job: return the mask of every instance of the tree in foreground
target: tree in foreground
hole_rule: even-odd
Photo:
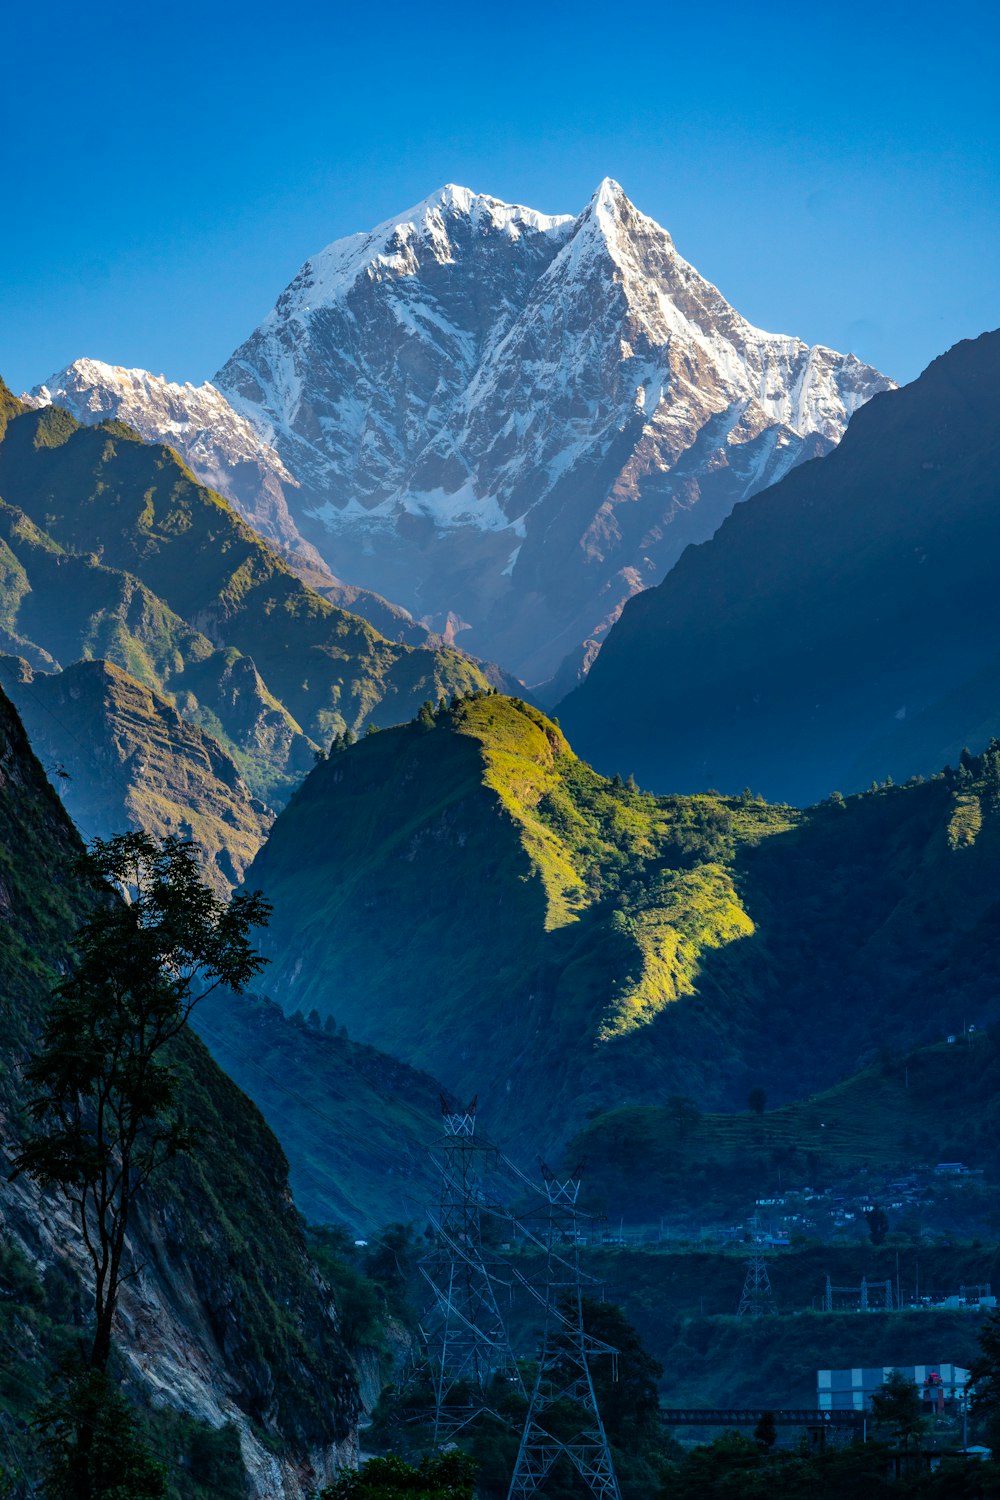
[[[161,1164],[191,1144],[176,1112],[176,1080],[166,1052],[199,1001],[221,985],[238,993],[265,965],[249,943],[249,930],[267,921],[269,905],[260,895],[239,894],[226,904],[202,882],[192,844],[174,837],[159,842],[139,831],[91,843],[80,871],[99,893],[95,909],[76,934],[74,968],[54,990],[39,1049],[25,1071],[36,1092],[28,1107],[35,1129],[15,1159],[15,1173],[26,1172],[43,1186],[60,1189],[72,1207],[93,1270],[95,1330],[87,1362],[92,1369],[107,1370],[130,1218],[136,1197]]]
[[[24,1070],[36,1093],[28,1105],[33,1129],[15,1159],[14,1177],[24,1171],[43,1187],[59,1190],[71,1207],[93,1274],[93,1333],[79,1370],[65,1375],[62,1391],[42,1407],[37,1424],[52,1459],[47,1494],[85,1499],[156,1495],[154,1465],[141,1489],[138,1476],[144,1462],[141,1439],[121,1416],[122,1397],[109,1377],[115,1312],[123,1280],[135,1272],[126,1263],[129,1227],[137,1197],[161,1165],[192,1144],[178,1111],[170,1049],[199,1001],[221,985],[239,993],[265,964],[248,942],[251,929],[267,921],[269,906],[260,895],[240,894],[225,904],[203,884],[192,844],[175,837],[161,842],[138,831],[90,844],[79,871],[95,892],[93,911],[77,932],[72,970],[53,992],[38,1051]],[[114,1488],[111,1465],[116,1442],[133,1454],[131,1488]]]
[[[994,1312],[983,1323],[979,1335],[980,1354],[970,1367],[971,1410],[985,1421],[989,1443],[995,1452],[1000,1452],[1000,1313]]]
[[[150,1455],[140,1434],[131,1404],[106,1373],[91,1368],[71,1380],[65,1392],[54,1394],[42,1405],[34,1424],[40,1432],[44,1473],[42,1491],[47,1500],[75,1500],[101,1496],[101,1500],[168,1500],[165,1468]]]

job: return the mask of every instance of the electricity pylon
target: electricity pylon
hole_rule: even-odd
[[[535,1495],[558,1460],[564,1456],[580,1475],[596,1500],[622,1500],[594,1387],[589,1359],[598,1354],[611,1357],[617,1379],[617,1349],[585,1331],[583,1324],[582,1280],[579,1262],[579,1213],[576,1206],[581,1182],[576,1173],[560,1180],[543,1165],[547,1202],[545,1242],[546,1256],[545,1324],[538,1370],[507,1500],[526,1500]],[[552,1432],[553,1407],[568,1402],[579,1411],[577,1431],[567,1439]]]
[[[742,1294],[737,1313],[738,1318],[748,1317],[755,1318],[776,1314],[776,1309],[767,1266],[757,1238],[760,1228],[758,1215],[754,1214],[749,1223],[751,1240],[747,1271]]]
[[[435,1151],[442,1178],[437,1208],[430,1215],[435,1247],[420,1261],[420,1269],[434,1296],[420,1324],[425,1343],[426,1363],[434,1395],[434,1441],[437,1446],[450,1442],[481,1414],[493,1412],[491,1388],[498,1376],[524,1394],[523,1382],[513,1354],[495,1292],[494,1277],[482,1251],[482,1214],[491,1210],[483,1185],[490,1170],[495,1169],[499,1156],[496,1147],[476,1136],[476,1099],[465,1108],[453,1107],[442,1097],[443,1134]]]

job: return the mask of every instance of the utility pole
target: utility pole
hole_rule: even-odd
[[[760,1228],[759,1218],[756,1212],[749,1222],[751,1241],[746,1276],[737,1314],[738,1318],[750,1317],[754,1318],[775,1314],[776,1310],[766,1262],[757,1239]]]
[[[617,1378],[617,1349],[583,1330],[582,1274],[579,1262],[579,1214],[577,1203],[581,1183],[577,1168],[566,1178],[558,1178],[542,1164],[546,1194],[545,1235],[545,1322],[539,1365],[507,1500],[531,1500],[561,1458],[577,1471],[595,1500],[622,1500],[593,1382],[590,1363],[593,1356],[610,1356]],[[576,1407],[579,1425],[573,1437],[557,1437],[550,1427],[553,1408]]]
[[[441,1098],[443,1133],[434,1152],[442,1176],[438,1203],[429,1216],[434,1236],[434,1246],[419,1263],[433,1296],[419,1326],[425,1343],[425,1365],[433,1390],[435,1445],[447,1444],[484,1413],[495,1414],[491,1387],[498,1377],[526,1394],[495,1294],[495,1276],[485,1261],[482,1239],[482,1215],[491,1211],[484,1181],[500,1159],[496,1148],[476,1135],[476,1099],[462,1109]]]

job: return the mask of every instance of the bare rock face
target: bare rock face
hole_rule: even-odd
[[[855,358],[751,327],[676,251],[668,233],[634,207],[617,184],[606,179],[580,217],[550,217],[451,185],[374,231],[337,241],[306,263],[259,327],[215,376],[215,384],[299,482],[284,495],[297,528],[353,583],[400,601],[426,625],[538,685],[557,676],[563,690],[586,670],[628,598],[662,579],[688,543],[708,539],[737,504],[838,442],[853,411],[892,382]]]

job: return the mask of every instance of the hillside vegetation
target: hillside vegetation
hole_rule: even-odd
[[[108,838],[128,827],[142,829],[158,838],[172,834],[196,841],[207,880],[224,896],[235,886],[263,842],[274,814],[249,792],[233,759],[210,734],[181,716],[175,707],[151,689],[106,660],[80,661],[59,672],[35,672],[23,658],[0,657],[0,684],[15,704],[37,755],[43,760],[69,814],[86,838]]]
[[[330,1295],[307,1252],[302,1225],[288,1195],[286,1158],[256,1108],[218,1068],[193,1033],[182,1032],[173,1048],[186,1121],[197,1140],[197,1151],[168,1165],[138,1205],[138,1227],[129,1247],[138,1273],[127,1278],[118,1332],[130,1389],[142,1400],[160,1402],[166,1390],[178,1407],[214,1428],[230,1420],[243,1433],[245,1457],[271,1472],[274,1456],[300,1469],[314,1462],[320,1475],[335,1446],[352,1443],[359,1403],[356,1376],[331,1309]],[[77,1346],[87,1305],[80,1279],[84,1255],[60,1206],[23,1176],[11,1183],[8,1175],[29,1117],[22,1068],[37,1035],[51,986],[66,972],[73,932],[93,899],[73,869],[81,842],[33,755],[9,700],[0,694],[0,1110],[5,1123],[0,1176],[0,1328],[6,1353],[0,1394],[12,1418],[27,1418],[62,1353]]]
[[[217,494],[199,484],[170,447],[144,443],[128,426],[112,421],[85,428],[58,406],[29,411],[2,386],[0,403],[0,646],[48,671],[82,658],[104,657],[164,696],[223,743],[256,793],[279,801],[310,764],[312,750],[338,732],[408,719],[425,696],[486,685],[485,669],[454,649],[417,649],[388,641],[368,623],[330,604],[302,583]]]
[[[354,1233],[367,1236],[388,1223],[418,1221],[440,1190],[440,1177],[429,1151],[441,1135],[440,1086],[431,1078],[370,1046],[351,1041],[333,1019],[325,1027],[300,1015],[288,1017],[266,997],[237,997],[215,994],[196,1012],[193,1024],[221,1067],[256,1103],[290,1158],[290,1181],[297,1206],[311,1224],[346,1224]]]
[[[775,1105],[829,1086],[872,1061],[890,1034],[898,1046],[939,1039],[967,1019],[983,1023],[996,1012],[997,905],[994,893],[1000,849],[996,750],[930,782],[831,801],[803,813],[743,796],[654,797],[596,774],[573,754],[556,723],[518,701],[492,695],[469,698],[399,728],[334,748],[280,815],[248,878],[276,903],[266,947],[275,964],[268,982],[287,1008],[332,1013],[355,1035],[431,1072],[460,1093],[479,1091],[492,1132],[534,1148],[564,1142],[592,1113],[619,1105],[664,1103],[670,1094],[689,1094],[704,1108],[743,1109],[750,1086],[763,1085]]]
[[[977,1034],[975,1041],[963,1036],[902,1055],[886,1046],[878,1062],[814,1097],[771,1110],[721,1114],[699,1112],[681,1097],[661,1105],[612,1110],[591,1120],[567,1148],[567,1159],[586,1161],[587,1198],[607,1209],[610,1218],[659,1216],[665,1209],[691,1209],[705,1216],[728,1212],[737,1222],[745,1218],[756,1195],[835,1183],[851,1172],[906,1175],[914,1167],[951,1159],[985,1170],[992,1181],[1000,1172],[1000,1056],[993,1035]],[[637,1163],[637,1170],[623,1175],[621,1163]]]

